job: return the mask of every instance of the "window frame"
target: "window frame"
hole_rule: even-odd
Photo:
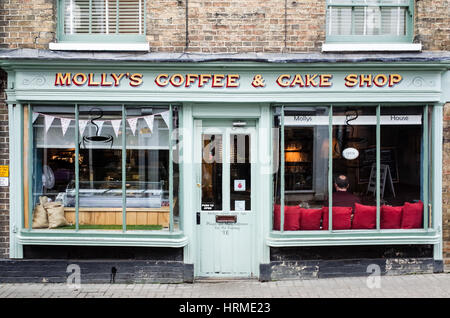
[[[361,3],[361,0],[352,0],[352,2],[357,2],[353,4],[345,3],[339,3],[339,0],[326,0],[326,16],[325,31],[326,39],[325,43],[335,44],[342,43],[413,43],[414,17],[415,10],[414,6],[415,0],[408,0],[408,5],[386,4],[378,5],[378,7],[402,7],[406,8],[406,18],[405,20],[406,34],[401,36],[385,35],[329,35],[329,9],[335,7],[341,8],[350,7],[348,8],[357,7],[372,7],[375,5],[365,4]],[[352,22],[352,31],[354,25]]]
[[[142,7],[143,13],[142,11],[143,18],[142,16],[143,34],[121,34],[117,33],[113,34],[103,34],[99,33],[85,34],[66,34],[64,31],[65,20],[64,5],[66,0],[57,0],[57,27],[56,38],[58,42],[67,43],[138,43],[142,43],[146,42],[146,16],[147,0],[140,0],[143,2]],[[110,0],[119,2],[121,0]]]
[[[437,136],[435,120],[438,115],[434,104],[426,103],[407,105],[403,104],[352,104],[352,106],[371,107],[376,107],[376,114],[377,118],[376,129],[376,228],[361,230],[356,229],[342,230],[333,230],[332,225],[333,152],[332,143],[328,143],[328,170],[327,174],[328,190],[329,226],[328,230],[308,231],[284,231],[284,213],[280,213],[280,230],[273,230],[274,218],[273,212],[270,218],[271,222],[270,237],[268,244],[273,247],[277,246],[318,245],[350,245],[357,244],[356,239],[360,242],[367,240],[375,244],[385,244],[397,239],[405,239],[409,243],[411,234],[423,234],[423,236],[413,238],[418,242],[436,239],[431,237],[436,234],[435,213],[439,212],[435,202],[435,178],[436,168],[434,161],[435,144]],[[423,222],[423,227],[416,229],[380,229],[380,222],[381,218],[380,179],[381,141],[381,126],[380,121],[381,109],[391,106],[409,107],[408,106],[423,106],[423,124],[422,139],[427,140],[428,146],[422,148],[423,160],[422,164],[423,174],[422,185],[424,190],[423,201],[424,205]],[[284,134],[285,127],[284,123],[285,111],[286,107],[293,107],[297,109],[299,105],[275,105],[272,114],[273,118],[280,116],[279,134],[280,182],[280,211],[284,211],[285,203],[285,181]],[[329,109],[328,118],[328,137],[330,141],[333,136],[333,106],[346,106],[341,104],[315,105],[317,107],[325,107]],[[272,178],[272,208],[275,203],[275,194],[274,183]],[[274,173],[273,178],[279,177]],[[382,235],[389,235],[388,239]]]
[[[169,226],[168,230],[127,230],[126,179],[127,133],[122,133],[121,154],[122,158],[121,162],[122,178],[121,182],[122,198],[122,230],[80,230],[79,225],[79,161],[75,160],[74,164],[75,174],[75,229],[66,229],[62,230],[54,229],[32,229],[34,204],[32,187],[28,186],[28,192],[24,191],[22,186],[22,198],[27,197],[27,205],[22,213],[21,229],[23,234],[53,234],[71,234],[90,235],[94,233],[101,234],[114,233],[123,234],[127,236],[134,234],[167,235],[174,236],[182,233],[182,222],[179,222],[179,226],[177,230],[174,225],[174,167],[173,152],[176,151],[176,144],[173,139],[174,131],[174,119],[173,112],[178,110],[178,117],[180,114],[180,107],[171,103],[166,105],[157,105],[167,107],[169,112],[168,124],[169,174]],[[21,116],[22,146],[22,151],[32,155],[34,144],[33,116],[31,116],[33,109],[33,105],[31,103],[23,107],[27,109],[27,121],[25,122],[23,111]],[[75,146],[75,158],[79,156],[80,145],[79,124],[79,114],[80,106],[91,105],[94,103],[76,103],[74,104],[65,104],[61,107],[74,107],[75,116],[74,121],[75,136],[74,140]],[[33,185],[33,159],[31,155],[27,155],[26,176],[24,171],[24,180],[27,179],[28,185]],[[126,131],[127,115],[126,111],[128,106],[136,106],[132,104],[114,103],[121,106],[121,132]],[[28,144],[24,144],[24,128],[28,134]],[[179,219],[182,220],[182,208],[179,211]],[[27,225],[25,222],[24,212],[27,213]],[[113,105],[113,104],[97,104],[103,106]],[[180,199],[178,204],[181,204]]]

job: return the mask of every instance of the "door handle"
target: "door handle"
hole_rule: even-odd
[[[196,215],[196,224],[199,225],[201,224],[200,216],[200,212],[197,212]]]

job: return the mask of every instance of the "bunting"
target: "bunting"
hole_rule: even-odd
[[[111,124],[114,130],[116,137],[120,136],[119,135],[120,126],[122,121],[123,120],[111,120]]]
[[[54,116],[46,115],[44,115],[45,132],[47,133],[49,129],[55,118]]]
[[[152,115],[144,117],[144,119],[146,122],[149,129],[151,133],[153,133],[154,117],[154,115]]]
[[[33,112],[32,117],[32,123],[34,123],[38,117],[39,115],[39,113],[35,112]]]
[[[156,115],[160,115],[164,121],[167,126],[169,126],[169,120],[170,112],[166,111],[158,114],[128,118],[127,117],[127,121],[130,126],[133,135],[135,135],[137,130],[137,124],[139,119],[144,119],[151,133],[153,133],[154,125],[154,120]],[[71,118],[54,116],[36,112],[32,112],[32,118],[33,124],[39,116],[44,116],[44,123],[45,133],[47,133],[55,119],[59,119],[61,123],[61,129],[64,137],[65,133],[66,134],[71,122],[76,119]],[[94,122],[98,127],[98,135],[100,135],[105,122],[111,122],[111,123],[117,138],[119,135],[119,131],[121,126],[122,120],[118,119],[119,120],[95,120]],[[79,128],[79,132],[82,137],[88,124],[91,120],[82,119],[78,119]]]
[[[68,128],[70,125],[71,119],[67,118],[60,118],[61,123],[61,127],[63,135],[64,137],[66,133],[68,129]]]
[[[88,120],[79,120],[79,130],[80,136],[83,136],[84,132],[88,122]]]
[[[160,113],[160,114],[162,117],[167,127],[169,127],[169,111],[165,111],[167,112]]]
[[[131,118],[127,119],[128,122],[132,131],[133,135],[135,135],[137,124],[138,118]]]

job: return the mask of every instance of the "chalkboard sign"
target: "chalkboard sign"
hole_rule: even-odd
[[[358,165],[358,183],[361,184],[368,183],[369,181],[372,164],[376,162],[376,147],[369,147],[371,148],[361,149],[360,153]],[[385,147],[380,149],[380,163],[385,164],[389,166],[392,179],[393,183],[398,183],[399,181],[397,158],[396,148],[390,147]]]

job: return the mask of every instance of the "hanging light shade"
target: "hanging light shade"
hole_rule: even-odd
[[[304,161],[304,157],[301,152],[302,146],[298,144],[290,144],[292,145],[288,145],[285,149],[285,162],[300,162]]]

